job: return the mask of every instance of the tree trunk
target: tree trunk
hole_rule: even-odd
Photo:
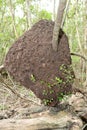
[[[75,9],[76,7],[76,11],[75,14],[76,12],[75,19],[76,33],[78,42],[79,50],[80,48],[80,53],[86,58],[84,54],[84,51],[83,46],[84,46],[81,41],[80,32],[79,31],[78,22],[77,18],[79,17],[78,10],[78,3],[79,5],[78,0],[76,0]],[[83,83],[84,80],[84,75],[85,65],[85,61],[81,59],[80,63],[81,65],[81,79]]]
[[[54,51],[57,51],[58,47],[58,42],[59,30],[60,30],[63,17],[64,10],[66,6],[67,0],[60,0],[59,3],[59,5],[57,13],[57,17],[55,23],[53,34],[53,38],[52,45]]]
[[[84,24],[85,22],[84,31],[84,40],[82,41],[84,41],[82,45],[83,47],[83,54],[86,59],[87,59],[87,18],[86,19],[87,15],[87,9],[86,11],[87,5],[87,0],[84,1],[85,7],[85,11]],[[83,72],[82,72],[84,76],[85,73],[85,78],[83,75],[84,81],[84,86],[86,86],[87,84],[87,60],[84,62],[83,63]]]
[[[85,28],[84,41],[84,54],[87,60],[87,26],[87,24]],[[85,72],[86,76],[85,78],[86,82],[85,80],[87,86],[87,61],[85,63],[85,70],[86,70]]]
[[[72,114],[68,112],[64,111],[60,111],[62,112],[59,112],[55,114],[54,114],[47,112],[36,114],[36,117],[35,118],[27,119],[5,119],[0,121],[0,130],[68,130],[66,129],[73,130],[73,129],[76,130],[81,130],[82,126],[83,128],[83,124],[81,120],[82,119],[80,119]],[[74,129],[76,128],[74,127],[78,128],[78,129]]]
[[[87,24],[86,23],[85,29],[84,42],[84,54],[87,60]],[[87,8],[86,10],[87,6],[87,0],[85,2],[86,15],[85,18],[86,22],[87,20]],[[86,86],[87,84],[87,61],[86,62]]]
[[[77,10],[78,6],[78,0],[76,2],[76,6],[75,4],[76,8],[75,6],[76,10],[76,14],[75,17],[76,15],[75,20],[76,32],[78,43],[81,54],[84,55],[83,49],[82,46],[80,37],[79,33],[78,22],[77,18],[79,17],[78,14]]]
[[[55,8],[56,2],[55,0],[54,1],[53,12],[53,18],[55,22],[55,10],[56,6]]]
[[[26,7],[27,13],[26,14],[27,26],[27,31],[31,26],[31,18],[30,5],[30,0],[26,0]]]
[[[65,13],[62,21],[61,28],[64,26],[65,21],[67,14],[69,8],[70,0],[68,0],[66,6]]]
[[[11,11],[13,25],[14,33],[17,39],[18,37],[18,36],[15,23],[15,14],[12,3],[12,0],[9,1],[10,5],[10,13]]]
[[[50,130],[48,129],[53,130],[83,130],[87,124],[86,125],[87,119],[87,105],[86,101],[87,89],[85,88],[80,87],[80,88],[76,86],[79,91],[74,94],[70,97],[62,102],[63,103],[62,106],[66,106],[62,109],[62,108],[63,107],[59,108],[58,107],[59,111],[54,111],[57,110],[56,108],[45,109],[47,110],[40,112],[40,111],[32,113],[33,111],[31,110],[35,110],[38,108],[34,106],[33,106],[26,111],[26,110],[21,111],[21,112],[24,116],[24,112],[26,115],[29,114],[29,117],[26,117],[26,119],[19,119],[15,118],[16,115],[14,116],[13,120],[12,118],[8,119],[4,119],[0,121],[0,130]],[[78,83],[77,85],[79,86]],[[42,106],[38,107],[39,108]],[[14,113],[16,114],[18,113]],[[77,81],[76,82],[77,84]],[[28,113],[29,112],[31,113]]]

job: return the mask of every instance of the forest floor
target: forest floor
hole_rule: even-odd
[[[16,129],[18,128],[12,128],[15,126],[10,126],[11,124],[7,123],[9,122],[9,119],[20,120],[20,122],[25,121],[23,120],[27,121],[27,119],[34,119],[38,120],[41,116],[44,120],[44,115],[46,119],[48,114],[47,111],[41,112],[41,101],[38,99],[36,97],[30,90],[28,90],[22,86],[14,82],[13,81],[9,75],[8,74],[8,78],[4,77],[1,76],[0,79],[0,119],[2,123],[0,125],[1,130],[9,130],[9,126],[10,128],[12,130],[18,130]],[[87,87],[84,88],[81,83],[80,81],[81,77],[80,70],[75,68],[76,67],[74,63],[74,65],[75,71],[74,69],[75,74],[78,79],[78,82],[76,79],[76,88],[82,88],[77,90],[76,94],[72,95],[71,99],[68,101],[69,103],[70,108],[69,113],[74,113],[70,115],[72,115],[77,117],[81,119],[80,122],[81,125],[79,125],[84,127],[83,128],[82,130],[86,130],[85,127],[85,125],[87,129]],[[65,110],[60,110],[58,117],[55,117],[56,120],[61,118],[61,117],[66,115]],[[3,125],[2,127],[4,121],[8,121],[6,124],[9,124],[8,128],[4,129]],[[66,121],[66,117],[64,117],[64,121],[69,122],[67,121],[68,119],[69,117],[69,121],[71,117],[67,116],[67,120]],[[28,130],[35,130],[37,129],[33,127],[30,129],[25,129]],[[38,109],[38,113],[32,113],[34,112],[33,110],[37,111],[34,109]],[[78,119],[75,119],[77,122],[78,125]],[[69,129],[64,129],[64,125],[63,128],[64,130],[68,130]],[[83,126],[81,123],[82,120],[83,124]],[[50,117],[47,119],[51,119],[51,117]],[[34,120],[33,121],[33,123],[35,123]],[[73,130],[77,130],[77,129],[73,128],[75,129]],[[53,121],[55,121],[54,118]],[[26,125],[26,124],[27,123],[23,124]],[[81,130],[79,128],[78,130]],[[62,112],[62,116],[61,114]],[[80,90],[82,91],[79,91]],[[7,120],[4,120],[5,119]],[[29,126],[29,123],[28,124]]]
[[[27,119],[32,119],[33,123],[34,123],[40,120],[38,120],[40,117],[42,122],[43,120],[45,115],[45,119],[46,118],[48,114],[49,115],[47,111],[45,111],[41,113],[40,108],[41,105],[39,104],[41,103],[39,99],[36,98],[34,94],[30,91],[26,91],[28,90],[22,86],[19,85],[12,81],[11,77],[6,78],[8,79],[4,78],[3,82],[0,82],[0,119],[2,123],[0,125],[1,130],[9,130],[9,127],[11,130],[15,130],[15,129],[19,130],[20,126],[20,123],[23,122],[26,129],[24,130],[37,130],[39,129],[34,128],[34,126],[29,129],[29,128],[27,129],[26,126],[28,127],[32,126],[28,126],[27,125]],[[65,121],[65,119],[67,123],[68,122],[67,120],[71,120],[72,118],[72,123],[74,119],[75,123],[75,124],[79,122],[81,128],[83,126],[83,129],[81,130],[86,130],[85,127],[85,125],[87,129],[87,86],[84,91],[84,88],[81,88],[82,92],[82,93],[78,91],[74,96],[73,94],[70,100],[69,99],[70,110],[67,109],[68,113],[66,113],[66,110],[60,110],[59,115],[53,119],[52,120],[54,121],[58,119],[59,123],[59,127],[60,125],[60,120],[63,115],[64,117],[62,118],[64,118],[61,122]],[[14,127],[15,126],[11,123],[10,122],[14,119],[15,121],[19,121],[19,125],[18,128]],[[32,113],[34,109],[33,108],[40,110],[37,112],[39,113]],[[5,122],[7,126],[1,126],[5,123],[2,121],[6,121]],[[40,125],[44,123],[40,122],[41,123],[38,127],[45,128]],[[64,130],[69,130],[67,129],[69,128],[65,129],[65,126],[62,126]],[[51,115],[48,119],[50,120],[52,116]],[[76,125],[76,129],[74,128],[74,130],[78,130]],[[67,119],[66,119],[65,115],[67,114]],[[69,113],[71,113],[72,116],[71,117]],[[5,118],[7,120],[4,120]],[[23,130],[25,129],[23,128],[22,128]],[[71,129],[72,130],[73,130],[73,128]],[[78,129],[79,130],[80,130],[80,128]],[[59,130],[61,129],[56,129]],[[81,121],[80,119],[81,117]],[[48,130],[47,128],[46,130]],[[53,128],[52,130],[54,130]],[[10,119],[12,120],[9,120]],[[35,122],[34,121],[35,119]],[[29,125],[29,122],[28,124]]]
[[[36,98],[34,94],[30,91],[29,91],[25,88],[14,83],[13,85],[12,82],[9,81],[9,79],[4,79],[4,82],[2,83],[0,83],[0,120],[4,119],[13,118],[17,119],[30,118],[30,113],[29,115],[30,111],[29,110],[35,105],[36,107],[36,104],[39,106],[37,103],[38,103],[38,100],[40,103],[39,99]]]
[[[19,119],[30,118],[30,112],[32,108],[33,107],[37,106],[38,107],[40,106],[41,102],[34,94],[31,90],[24,88],[26,87],[21,86],[18,84],[14,82],[13,81],[9,75],[8,78],[4,77],[1,76],[0,79],[0,120],[5,119],[12,118]],[[80,78],[79,76],[78,78]],[[77,83],[78,85],[78,82]]]

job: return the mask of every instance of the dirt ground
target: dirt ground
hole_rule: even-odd
[[[32,122],[35,126],[34,121],[34,119],[37,120],[37,117],[39,121],[41,117],[42,121],[43,121],[44,116],[45,118],[50,114],[46,111],[49,109],[45,109],[42,113],[41,107],[41,103],[40,100],[36,98],[34,94],[30,91],[26,91],[28,90],[22,86],[20,86],[14,82],[14,85],[12,82],[11,78],[9,79],[4,79],[4,82],[0,82],[0,119],[2,123],[1,123],[0,127],[2,130],[5,129],[10,129],[8,128],[15,130],[16,128],[16,126],[21,128],[21,123],[23,121],[23,125],[24,127],[21,129],[25,130],[23,128],[27,128],[25,129],[27,130],[30,128],[28,127],[31,120],[31,118],[33,122]],[[60,122],[56,122],[62,127],[66,126],[67,122],[66,124],[65,121],[68,122],[66,119],[66,115],[70,123],[71,118],[72,120],[72,125],[75,124],[77,129],[78,125],[80,127],[78,130],[82,129],[80,128],[85,128],[82,130],[86,130],[84,129],[87,128],[87,89],[85,88],[84,92],[82,91],[84,93],[78,92],[76,92],[75,96],[74,94],[70,97],[63,101],[63,102],[67,102],[65,101],[68,100],[68,106],[67,106],[62,109],[60,109],[58,113],[53,111],[50,116],[49,119],[49,120],[56,119],[57,120]],[[31,130],[36,130],[36,128],[34,129],[33,125]],[[7,126],[3,126],[4,122],[5,121],[5,122]],[[30,122],[28,124],[27,126],[26,122],[27,123],[26,121]],[[77,130],[74,126],[73,126],[74,128],[72,129]],[[37,112],[36,113],[36,108],[39,111]],[[41,126],[41,124],[44,124],[41,121],[40,128]],[[53,114],[54,118],[54,119],[53,119],[52,116]],[[64,120],[60,118],[62,118],[63,116]],[[65,124],[63,125],[63,120]],[[67,130],[65,127],[64,130]],[[8,119],[6,120],[2,120],[4,119]],[[43,128],[46,126],[41,127]],[[35,112],[33,111],[34,109],[35,111]],[[55,115],[58,114],[58,116]],[[20,122],[20,123],[17,122],[21,121]],[[38,129],[39,127],[39,126],[37,127]],[[68,126],[69,128],[69,123]],[[49,127],[50,129],[50,124]],[[22,118],[23,120],[21,120]],[[61,119],[62,121],[60,121]],[[30,120],[27,120],[28,119]],[[70,127],[71,129],[71,126]]]

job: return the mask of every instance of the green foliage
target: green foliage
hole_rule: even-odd
[[[33,18],[32,21],[33,24],[42,19],[46,19],[51,20],[52,18],[52,14],[49,12],[43,9],[41,10],[34,5],[31,5],[30,8],[31,11],[33,15],[32,14]]]
[[[62,93],[58,94],[57,100],[61,102],[63,100],[65,100],[73,94],[70,92],[69,92],[66,94],[65,94],[61,92]]]
[[[8,50],[15,40],[24,33],[27,29],[27,18],[28,20],[27,16],[26,1],[24,0],[17,0],[13,1],[11,0],[12,4],[11,6],[10,3],[8,0],[0,0],[0,64],[3,64],[5,55],[7,54]],[[31,22],[32,26],[33,24],[41,19],[50,19],[52,18],[52,14],[45,10],[42,10],[38,4],[38,1],[36,0],[31,0],[30,2],[30,6],[31,20],[32,24]],[[13,20],[11,12],[12,13],[14,14],[14,22]],[[15,24],[16,32],[15,32],[14,28],[14,24]],[[10,11],[11,7],[13,12]],[[16,35],[17,32],[17,37]]]
[[[48,105],[53,101],[53,97],[52,99],[43,99],[43,103],[46,105]]]
[[[43,90],[43,95],[47,95],[47,91],[45,90]]]
[[[61,84],[63,82],[62,79],[58,78],[60,77],[55,77],[55,79],[57,83],[57,84]]]
[[[57,100],[60,101],[62,101],[65,95],[64,93],[59,93],[61,94],[58,94]]]
[[[71,1],[68,12],[65,23],[64,27],[64,31],[65,31],[69,39],[70,47],[71,51],[74,52],[79,52],[80,50],[80,48],[78,43],[80,42],[82,45],[84,42],[84,36],[83,38],[84,33],[84,29],[86,21],[85,21],[84,17],[86,16],[85,7],[85,1],[83,2],[79,0],[77,4],[77,1],[73,0],[74,1]],[[77,30],[78,28],[78,32],[77,34]]]
[[[31,73],[30,80],[33,82],[37,81],[36,80],[34,75],[32,74]]]
[[[42,10],[38,12],[38,18],[41,19],[46,19],[51,20],[52,18],[52,14],[46,11],[46,10]]]
[[[78,52],[80,50],[78,44],[78,38],[76,30],[76,20],[77,20],[79,35],[81,44],[82,42],[83,44],[83,39],[84,27],[86,23],[86,21],[84,21],[84,18],[86,18],[85,7],[84,2],[80,1],[79,1],[77,6],[76,7],[76,2],[77,1],[73,0],[73,2],[71,2],[69,10],[67,16],[66,21],[64,26],[64,30],[68,36],[71,49],[72,52]],[[0,64],[2,64],[4,60],[4,58],[8,50],[13,43],[17,37],[16,37],[14,29],[13,20],[11,14],[10,8],[10,4],[8,0],[0,0]],[[18,37],[24,33],[27,29],[27,18],[26,1],[24,0],[14,0],[16,1],[12,1],[12,9],[14,13],[14,15],[15,25]],[[48,20],[52,19],[52,13],[49,12],[44,9],[41,9],[39,3],[38,5],[38,0],[31,0],[30,3],[30,7],[31,19],[31,23],[32,25],[36,22],[42,19],[48,19]],[[76,10],[78,14],[78,17],[76,17]]]
[[[48,87],[49,88],[53,87],[52,86],[52,84],[43,80],[40,80],[41,85],[44,85]]]

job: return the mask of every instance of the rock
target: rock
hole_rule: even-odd
[[[68,39],[65,33],[61,30],[60,29],[59,37],[59,41],[58,52],[53,51],[52,46],[52,39],[54,24],[54,22],[46,20],[42,20],[37,23],[28,31],[23,34],[12,46],[9,50],[6,56],[4,65],[6,69],[14,79],[22,85],[23,85],[27,88],[31,89],[35,94],[36,96],[42,100],[45,105],[52,106],[57,106],[57,105],[63,97],[64,95],[72,93],[72,85],[74,74],[74,73],[71,66],[71,59],[69,46],[68,41]]]

